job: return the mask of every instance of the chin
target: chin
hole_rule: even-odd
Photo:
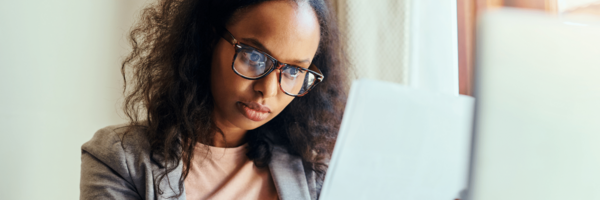
[[[253,121],[249,119],[242,115],[232,123],[234,125],[244,130],[253,130],[260,127],[270,121],[273,118],[269,118],[261,121]]]

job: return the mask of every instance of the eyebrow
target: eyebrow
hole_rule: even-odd
[[[257,39],[253,38],[242,38],[242,40],[246,41],[252,45],[253,46],[266,53],[270,55],[272,55],[272,53],[260,42]],[[298,64],[311,63],[311,60],[307,59],[301,59],[303,60],[297,59],[299,60],[293,60],[292,63]],[[287,62],[286,64],[288,64]]]

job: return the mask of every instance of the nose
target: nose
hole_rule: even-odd
[[[260,79],[256,80],[255,84],[254,85],[254,90],[260,93],[261,93],[262,97],[266,99],[267,98],[272,97],[277,95],[279,89],[278,86],[278,69],[276,69],[266,76]]]

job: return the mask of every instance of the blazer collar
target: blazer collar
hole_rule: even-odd
[[[306,200],[310,200],[311,198],[302,160],[299,157],[288,154],[286,150],[279,146],[275,146],[272,152],[272,158],[269,167],[276,189],[281,200],[294,200],[299,199]]]

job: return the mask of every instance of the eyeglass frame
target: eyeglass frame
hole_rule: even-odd
[[[319,83],[323,81],[324,76],[318,68],[312,63],[309,68],[305,68],[294,65],[287,64],[279,61],[269,54],[254,47],[250,45],[239,42],[226,28],[222,28],[222,32],[221,36],[224,40],[233,45],[235,49],[235,54],[232,61],[232,69],[235,73],[243,78],[250,80],[257,80],[263,78],[268,75],[275,70],[280,69],[286,66],[294,67],[302,70],[310,72],[316,75],[313,85],[301,94],[294,95],[289,93],[282,88],[281,79],[282,79],[281,72],[277,73],[279,87],[281,91],[290,96],[296,97],[300,97],[305,95]],[[250,47],[259,52],[267,56],[273,63],[269,70],[255,78],[246,76],[242,74],[235,69],[235,61],[238,55],[238,49],[242,49],[242,45]]]

